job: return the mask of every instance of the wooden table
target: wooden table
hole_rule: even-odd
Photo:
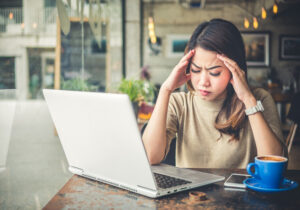
[[[63,187],[49,202],[43,209],[197,209],[201,208],[218,209],[300,209],[300,189],[299,187],[291,191],[276,193],[269,193],[269,194],[257,192],[247,189],[239,191],[228,189],[223,186],[224,182],[220,182],[202,187],[197,188],[192,191],[198,191],[206,193],[208,199],[204,201],[194,201],[189,198],[189,191],[186,191],[156,199],[153,199],[124,190],[105,184],[74,175]],[[197,170],[225,176],[226,178],[232,173],[246,173],[246,170],[236,169],[197,169]],[[286,174],[286,178],[296,181],[300,184],[300,170],[289,170]]]

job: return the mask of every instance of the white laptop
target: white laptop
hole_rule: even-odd
[[[132,106],[128,96],[124,94],[101,93],[55,90],[43,90],[44,95],[47,103],[69,165],[69,169],[72,173],[105,183],[153,198],[158,197],[224,180],[224,177],[188,169],[179,168],[163,164],[152,166],[149,163],[137,124]],[[166,179],[171,179],[171,182],[160,183]]]

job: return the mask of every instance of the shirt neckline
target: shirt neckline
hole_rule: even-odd
[[[210,101],[202,99],[198,94],[194,92],[190,92],[191,96],[193,97],[197,104],[197,106],[201,106],[201,108],[212,111],[220,111],[221,107],[222,107],[223,103],[225,100],[225,98],[217,99]]]

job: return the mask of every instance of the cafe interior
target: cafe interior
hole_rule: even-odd
[[[45,206],[55,200],[58,192],[74,176],[68,169],[69,165],[43,95],[43,89],[56,89],[78,91],[119,93],[128,94],[133,106],[139,128],[143,129],[150,118],[161,86],[184,54],[185,47],[195,27],[201,23],[218,17],[230,21],[240,30],[245,46],[247,66],[247,78],[250,88],[264,88],[272,95],[281,121],[281,127],[288,150],[288,170],[300,170],[300,132],[299,126],[300,75],[300,0],[112,0],[0,0],[0,138],[0,209],[36,209],[69,208],[59,204]],[[89,207],[79,203],[68,206],[72,209],[101,208],[101,201]],[[121,209],[138,208],[142,206],[125,206],[126,200],[123,196],[120,200]],[[143,207],[152,207],[152,201],[137,197],[146,203]],[[170,154],[171,161],[167,164],[175,164],[175,154]],[[174,91],[188,91],[184,85]],[[82,200],[79,193],[71,199]],[[88,198],[84,197],[82,203],[87,202]],[[267,205],[258,207],[267,208]]]

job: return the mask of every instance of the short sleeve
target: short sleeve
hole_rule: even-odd
[[[262,101],[263,107],[264,105],[264,110],[263,115],[266,121],[271,129],[279,140],[283,147],[283,153],[286,157],[287,155],[287,150],[284,140],[281,128],[281,123],[277,109],[276,105],[271,95],[267,91],[260,88],[256,90],[257,95],[257,99]]]

